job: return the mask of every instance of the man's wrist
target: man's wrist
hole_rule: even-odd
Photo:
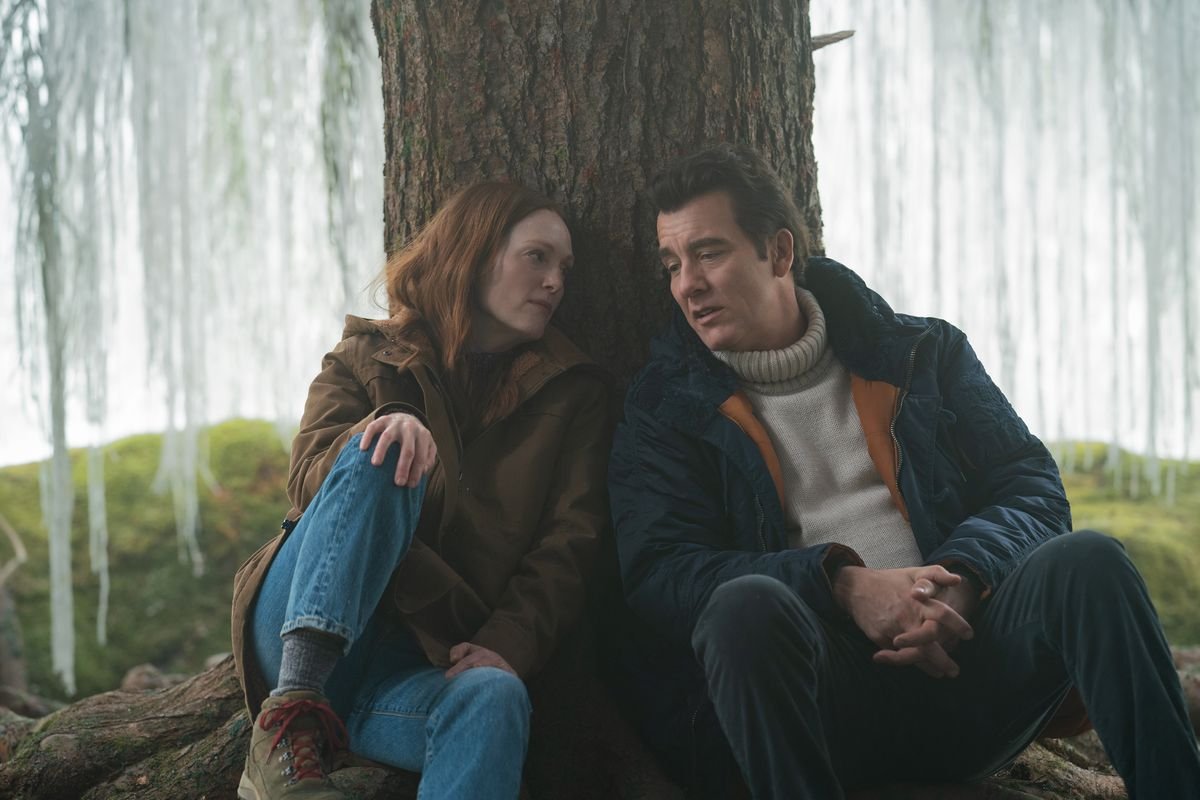
[[[960,562],[943,563],[942,565],[945,569],[952,574],[958,575],[963,579],[962,584],[970,587],[976,597],[981,596],[987,588],[985,583],[976,571],[970,567]]]
[[[957,602],[951,602],[952,607],[964,616],[973,612],[983,596],[986,586],[976,573],[968,567],[960,564],[946,565],[948,572],[961,576],[962,580],[957,586],[947,587],[946,591],[947,599],[956,598],[962,598]]]
[[[858,577],[858,573],[866,568],[850,562],[842,562],[836,566],[831,576],[831,587],[835,604],[844,611],[849,611],[850,601],[853,591],[854,580]]]

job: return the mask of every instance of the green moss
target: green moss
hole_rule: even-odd
[[[1091,469],[1063,475],[1072,506],[1075,529],[1096,529],[1110,534],[1121,540],[1145,579],[1169,640],[1176,645],[1200,645],[1200,613],[1197,609],[1197,600],[1200,596],[1200,464],[1165,460],[1158,463],[1164,493],[1156,497],[1146,492],[1137,498],[1127,497],[1130,474],[1148,469],[1146,460],[1130,453],[1120,453],[1122,488],[1115,487],[1113,473],[1107,469],[1107,446],[1089,443],[1075,445],[1075,464],[1092,463]],[[1165,493],[1169,475],[1175,471],[1175,495],[1172,504]],[[1142,480],[1143,491],[1149,487],[1149,481]]]
[[[88,564],[85,452],[73,452],[76,493],[72,540],[78,695],[115,689],[128,667],[149,661],[167,672],[198,672],[207,656],[230,649],[229,614],[233,575],[240,563],[275,532],[288,506],[286,495],[287,454],[277,430],[268,423],[234,420],[208,430],[209,459],[214,485],[200,484],[200,541],[206,564],[205,574],[195,578],[190,564],[180,562],[171,497],[151,489],[158,466],[161,435],[140,435],[121,440],[104,448],[111,584],[107,647],[98,645],[95,626],[100,583]],[[50,667],[48,545],[41,519],[37,464],[0,469],[0,510],[21,535],[30,557],[10,579],[24,636],[32,691],[47,697],[64,698],[62,688]],[[10,556],[9,544],[0,541],[0,560]]]

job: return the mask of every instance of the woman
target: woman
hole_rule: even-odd
[[[604,485],[609,431],[607,382],[600,371],[548,323],[561,299],[565,274],[573,262],[570,234],[555,204],[526,187],[483,182],[454,196],[408,246],[391,258],[384,274],[392,317],[382,322],[350,317],[341,343],[327,357],[311,388],[293,448],[288,490],[293,504],[282,533],[242,566],[234,583],[234,652],[255,726],[238,797],[252,800],[343,797],[326,778],[329,754],[344,747],[371,760],[422,773],[421,798],[514,798],[518,795],[531,709],[523,681],[540,667],[581,610],[584,578],[605,522]]]

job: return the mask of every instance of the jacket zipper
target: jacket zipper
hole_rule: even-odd
[[[757,493],[754,493],[756,517],[756,532],[762,552],[764,553],[768,552],[764,534],[765,520],[765,515],[760,498]]]
[[[458,482],[461,483],[463,478],[463,460],[464,448],[451,397],[436,370],[426,367],[426,371],[435,387],[441,395],[443,404],[445,408],[454,440],[456,451],[456,458],[459,467],[458,474]]]
[[[889,426],[889,430],[893,444],[894,452],[896,456],[896,463],[894,475],[897,485],[897,491],[899,491],[899,479],[903,456],[898,439],[895,432],[896,422],[902,410],[904,402],[910,389],[915,369],[915,361],[918,348],[931,329],[927,329],[919,335],[911,350],[909,355],[905,381]]]
[[[699,772],[698,761],[698,739],[696,729],[696,725],[703,702],[702,700],[694,709],[691,719],[692,753],[692,764],[693,782],[695,782]]]

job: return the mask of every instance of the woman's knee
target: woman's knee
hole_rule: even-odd
[[[382,482],[392,482],[400,449],[398,445],[389,448],[379,465],[373,463],[375,447],[373,445],[364,449],[360,446],[364,435],[359,433],[351,436],[338,454],[331,471],[342,470],[350,470],[359,476],[360,480],[365,477],[378,479]]]
[[[461,719],[470,719],[482,726],[476,730],[477,735],[485,735],[491,730],[503,731],[504,735],[510,735],[514,727],[527,732],[531,713],[531,703],[524,681],[511,673],[498,668],[483,666],[469,669],[453,678],[447,687],[444,703],[452,716]]]
[[[422,508],[428,476],[422,476],[416,487],[396,486],[395,479],[400,447],[393,445],[379,465],[373,464],[373,448],[360,449],[362,434],[355,434],[343,447],[313,500],[298,523],[296,533],[306,533],[314,517],[320,519],[326,532],[335,527],[344,527],[347,520],[358,523],[353,527],[368,532],[375,531],[389,537],[398,527],[411,534],[417,523]]]

